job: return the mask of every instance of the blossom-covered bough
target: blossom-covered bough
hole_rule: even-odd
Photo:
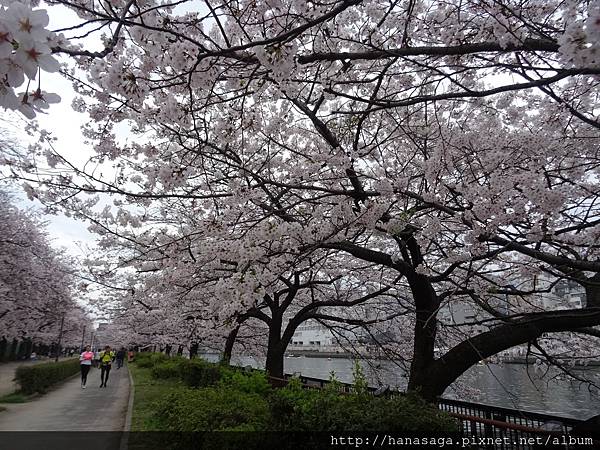
[[[117,1],[96,3],[85,1],[50,1],[76,11],[82,21],[65,30],[71,47],[56,45],[53,52],[72,56],[76,68],[69,74],[79,95],[73,107],[92,118],[83,131],[96,153],[85,166],[78,166],[61,150],[42,143],[25,158],[6,161],[31,194],[47,204],[92,222],[107,256],[93,259],[106,279],[125,272],[124,300],[141,308],[137,318],[152,317],[151,335],[178,329],[178,336],[219,329],[225,337],[249,311],[275,310],[265,299],[291,281],[296,270],[310,270],[311,261],[324,261],[309,279],[323,280],[342,276],[333,298],[349,298],[364,266],[364,295],[395,293],[398,315],[410,312],[411,336],[409,388],[435,398],[476,361],[526,343],[556,362],[560,346],[549,343],[548,336],[566,339],[585,356],[593,356],[577,335],[597,339],[600,322],[598,172],[598,87],[600,71],[600,6],[597,1],[457,2],[349,0],[322,2],[283,0],[187,2]],[[550,288],[535,282],[539,277],[576,280],[587,293],[583,308],[544,305],[537,294]],[[471,323],[455,324],[441,312],[467,304],[477,313]],[[103,47],[88,49],[73,36],[103,33]],[[299,300],[299,308],[325,300],[308,296]],[[435,347],[449,349],[438,357]],[[282,375],[278,364],[270,373]],[[334,294],[323,288],[323,299]],[[344,317],[332,309],[326,315]]]

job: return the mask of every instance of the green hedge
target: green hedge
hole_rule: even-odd
[[[180,377],[188,386],[198,388],[211,386],[215,384],[220,380],[225,369],[215,364],[209,363],[200,359],[193,359],[191,360],[183,360],[180,364]]]
[[[242,392],[231,388],[220,387],[216,388],[186,389],[173,393],[157,405],[156,418],[161,430],[183,432],[210,431],[259,431],[267,429],[270,421],[270,413],[268,404],[265,398],[259,394]]]
[[[15,377],[20,386],[20,390],[26,394],[32,394],[36,392],[43,393],[52,385],[64,380],[75,374],[79,371],[79,363],[78,359],[70,359],[65,361],[44,363],[30,366],[21,366],[17,368]]]
[[[158,403],[152,419],[161,431],[287,431],[310,432],[394,432],[398,434],[449,435],[459,431],[456,421],[433,405],[427,403],[415,395],[399,395],[393,398],[375,397],[367,393],[366,382],[359,365],[355,367],[355,394],[345,395],[340,392],[341,383],[333,381],[323,390],[304,389],[298,379],[294,379],[284,388],[273,390],[264,372],[256,371],[246,373],[198,359],[168,358],[163,356],[150,355],[143,357],[142,367],[148,367],[153,378],[159,379],[178,378],[184,381],[188,388],[179,389]]]
[[[180,361],[165,361],[152,366],[151,370],[151,374],[153,378],[160,379],[180,378]]]
[[[146,368],[150,368],[159,363],[168,360],[168,357],[165,355],[160,353],[144,352],[140,352],[135,355],[135,363],[140,367]]]
[[[394,432],[398,434],[446,435],[460,431],[456,421],[451,417],[415,395],[399,395],[393,398],[377,397],[365,394],[342,395],[332,387],[321,391],[304,389],[297,383],[291,383],[285,388],[274,390],[269,399],[272,415],[271,430],[313,432]]]
[[[265,374],[259,371],[248,374],[211,364],[193,361],[182,365],[188,373],[194,373],[196,382],[203,386],[210,382],[210,386],[197,389],[185,389],[173,394],[159,404],[155,416],[160,429],[167,431],[203,431],[226,430],[324,432],[373,432],[388,431],[400,434],[445,435],[457,433],[459,429],[455,420],[443,412],[414,395],[399,395],[393,398],[375,397],[362,390],[355,394],[347,395],[340,393],[340,383],[332,383],[324,390],[303,389],[298,379],[293,380],[283,389],[272,389]],[[190,372],[190,367],[199,372]],[[216,381],[217,371],[220,377]]]
[[[268,380],[265,372],[255,371],[248,373],[243,373],[239,371],[223,368],[221,370],[221,378],[219,382],[219,386],[224,388],[233,389],[241,392],[257,394],[264,396],[266,398],[273,390]]]
[[[170,358],[163,354],[147,352],[149,353],[140,353],[136,358],[135,362],[139,367],[149,369],[153,378],[158,379],[162,379],[179,378],[190,387],[198,388],[211,386],[217,384],[225,374],[232,372],[232,370],[197,358],[191,360],[183,357],[177,356]]]

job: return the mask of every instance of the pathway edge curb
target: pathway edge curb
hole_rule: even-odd
[[[134,380],[128,366],[127,368],[130,384],[129,396],[128,401],[128,407],[126,415],[124,427],[123,432],[129,432],[131,428],[132,417],[133,411],[133,406],[135,387]]]
[[[127,450],[128,446],[129,435],[131,428],[132,417],[133,409],[133,403],[135,390],[135,386],[133,378],[128,366],[127,367],[130,385],[127,411],[121,440],[119,450]]]

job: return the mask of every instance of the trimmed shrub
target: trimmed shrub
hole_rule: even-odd
[[[150,359],[152,363],[152,365],[155,365],[169,360],[170,358],[166,355],[163,353],[151,353],[150,355]]]
[[[260,394],[258,395],[266,396],[271,392],[272,388],[268,381],[266,372],[254,371],[248,374],[233,370],[221,368],[221,378],[218,384],[223,387],[237,390],[242,392]]]
[[[160,379],[179,378],[181,370],[180,369],[181,361],[176,361],[170,360],[158,363],[151,368],[151,374],[153,378]]]
[[[78,373],[80,364],[78,359],[71,359],[64,361],[47,363],[30,366],[21,366],[16,369],[16,379],[20,386],[23,393],[28,394],[32,394],[36,392],[43,393],[52,385],[68,378]]]
[[[184,358],[171,358],[165,354],[157,352],[140,352],[135,355],[135,362],[139,367],[146,368],[151,368],[159,364],[175,359],[179,360]]]
[[[270,419],[269,407],[265,398],[258,394],[241,392],[230,388],[222,387],[218,388],[186,389],[175,392],[157,404],[155,416],[161,430],[181,432],[212,431],[261,431],[266,429]]]
[[[222,373],[226,371],[226,370],[217,365],[198,359],[193,359],[191,360],[185,360],[180,363],[180,377],[189,387],[205,387],[214,385],[221,379]]]
[[[458,432],[459,428],[455,420],[432,405],[413,395],[403,395],[392,398],[374,397],[366,395],[342,395],[332,390],[304,390],[296,384],[274,391],[269,398],[272,420],[271,429],[284,431],[361,432],[373,432],[388,431],[400,434],[445,435]]]
[[[153,366],[154,362],[151,357],[155,354],[151,352],[140,352],[135,355],[135,363],[140,367],[145,368],[149,368]]]

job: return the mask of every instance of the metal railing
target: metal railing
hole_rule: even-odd
[[[531,428],[542,429],[546,431],[556,431],[564,434],[568,434],[574,426],[581,422],[580,420],[541,413],[513,409],[483,404],[474,403],[451,399],[439,398],[438,405],[441,409],[447,412],[456,413],[488,420],[494,420]]]
[[[528,449],[548,446],[556,441],[560,443],[557,447],[567,449],[574,447],[568,443],[572,428],[583,421],[580,420],[541,413],[513,409],[449,399],[439,398],[438,403],[439,408],[461,421],[463,435],[474,438],[474,442],[478,442],[478,438],[483,438],[487,445],[481,445],[482,448],[499,449]],[[598,448],[592,444],[587,448]]]
[[[551,448],[573,449],[574,445],[569,443],[568,437],[573,427],[583,421],[559,416],[450,399],[438,398],[438,407],[457,419],[461,424],[463,437],[470,439],[474,448],[506,450],[510,449],[527,450],[560,442],[559,446],[555,445]],[[324,389],[330,381],[317,378],[296,375],[306,389]],[[284,378],[269,377],[272,383],[277,386],[282,387],[295,375],[285,373]],[[354,389],[352,384],[339,382],[342,393],[351,393]],[[385,395],[389,396],[404,395],[397,391],[388,391]],[[600,442],[595,441],[590,445],[585,448],[600,448]],[[369,387],[369,392],[375,394],[379,388]]]

